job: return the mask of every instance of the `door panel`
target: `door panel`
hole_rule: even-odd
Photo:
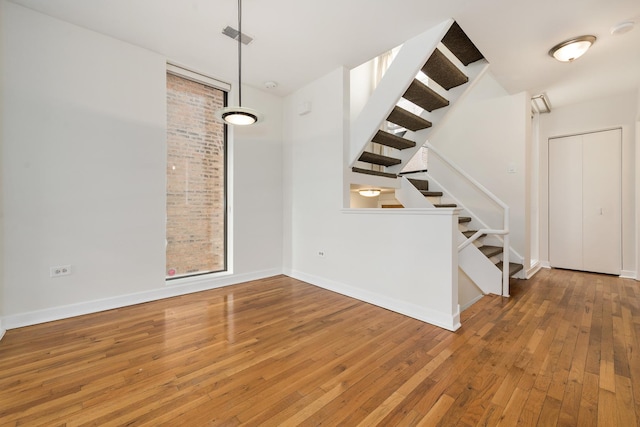
[[[582,136],[577,136],[568,137],[549,140],[549,253],[551,267],[555,267],[582,270],[583,266],[582,248],[583,244],[582,205]]]
[[[588,134],[583,136],[583,261],[585,270],[619,275],[621,270],[621,132],[619,129],[610,131]]]

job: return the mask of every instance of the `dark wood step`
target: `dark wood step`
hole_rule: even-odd
[[[458,206],[455,204],[434,204],[434,207],[439,208],[455,208]]]
[[[401,150],[415,147],[416,143],[407,139],[401,137],[381,130],[378,130],[372,141],[379,144],[394,148]]]
[[[449,101],[415,78],[402,97],[424,109],[430,112],[437,109],[445,107],[449,105]]]
[[[380,176],[394,179],[398,177],[397,176],[396,174],[379,171],[372,170],[355,167],[352,167],[352,171],[356,173],[366,174],[369,175]]]
[[[442,197],[444,193],[436,191],[432,191],[420,190],[421,193],[426,197]]]
[[[471,222],[472,218],[468,217],[459,217],[458,222],[459,223],[467,223]]]
[[[419,190],[428,191],[429,189],[429,182],[426,180],[407,178],[410,183]]]
[[[401,163],[401,160],[396,158],[391,157],[373,153],[364,151],[361,155],[358,160],[364,162],[383,166],[387,167],[396,165]]]
[[[471,63],[475,62],[484,58],[482,54],[456,22],[454,22],[442,40],[442,42],[465,66]]]
[[[396,105],[389,116],[388,115],[387,121],[388,121],[403,127],[412,131],[416,131],[428,128],[432,126],[432,123],[427,120],[404,109]]]
[[[403,208],[405,207],[401,204],[384,204],[380,207],[385,208],[389,208],[393,209],[398,208]]]
[[[468,82],[468,77],[445,56],[440,50],[436,49],[424,65],[422,71],[431,79],[447,90],[459,86]]]
[[[523,269],[523,265],[514,263],[509,263],[509,275],[510,277],[514,275]],[[496,266],[502,271],[503,266],[503,262],[501,261],[496,264]]]
[[[492,257],[500,254],[504,251],[502,247],[485,245],[478,248],[487,258],[491,258]]]
[[[465,237],[469,238],[474,235],[477,231],[478,230],[467,230],[462,232]],[[479,237],[483,237],[487,235],[486,234],[483,234]]]

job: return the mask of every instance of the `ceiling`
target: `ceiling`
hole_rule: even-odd
[[[481,0],[243,0],[243,32],[255,38],[251,44],[243,47],[243,83],[263,89],[265,81],[276,81],[279,87],[267,90],[283,97],[340,66],[354,67],[451,17],[457,21],[491,63],[490,71],[511,94],[526,90],[534,94],[546,92],[555,107],[636,89],[640,86],[640,2],[636,0]],[[17,3],[55,17],[162,54],[174,62],[186,65],[227,81],[237,80],[237,44],[220,32],[226,25],[237,27],[237,0],[12,0]],[[559,63],[546,54],[553,45],[566,39],[583,34],[594,34],[599,38],[587,55],[571,63]],[[626,20],[637,21],[636,29],[621,35],[610,35],[611,26]]]

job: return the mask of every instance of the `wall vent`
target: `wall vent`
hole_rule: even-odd
[[[222,34],[223,34],[237,41],[238,36],[239,32],[238,30],[233,28],[234,27],[227,26],[222,30]],[[247,45],[253,41],[253,38],[249,36],[244,33],[242,33],[241,38],[241,42],[246,45]]]

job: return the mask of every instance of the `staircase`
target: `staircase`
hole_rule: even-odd
[[[425,179],[418,179],[408,178],[408,180],[416,189],[422,193],[435,208],[459,208],[458,204],[454,203],[442,203],[442,199],[444,195],[442,191],[429,191],[429,181]],[[484,239],[488,235],[482,232],[479,237],[475,240],[475,247],[501,271],[503,268],[503,262],[499,257],[503,254],[503,246],[499,246],[484,244]],[[459,230],[466,240],[477,234],[479,231],[469,227],[473,220],[473,218],[466,216],[459,216],[458,220],[459,224]],[[513,276],[523,269],[523,265],[510,262],[508,276]],[[467,272],[463,262],[460,267],[472,277],[473,272]]]
[[[456,22],[451,20],[414,39],[405,43],[365,107],[352,126],[351,145],[352,158],[351,169],[351,182],[378,187],[402,187],[400,173],[418,150],[424,145],[446,118],[447,114],[486,70],[488,65],[485,58]],[[502,246],[480,243],[485,239],[484,232],[479,234],[473,228],[477,222],[483,224],[471,216],[459,216],[460,237],[459,242],[459,265],[485,293],[508,295],[508,278],[522,269],[522,265],[509,262],[509,271],[502,273]],[[429,190],[429,180],[419,179],[409,179],[410,184],[424,196],[425,205],[414,197],[396,197],[405,207],[457,208],[458,203],[442,203],[443,192]],[[502,231],[479,227],[489,233],[504,234],[504,245],[508,248],[508,206],[505,210],[505,226]],[[434,198],[439,198],[436,203],[429,202]]]
[[[394,180],[402,167],[429,137],[430,132],[445,115],[447,111],[461,94],[466,90],[470,82],[469,74],[479,74],[473,70],[466,70],[467,65],[480,62],[483,69],[487,61],[456,22],[452,22],[443,37],[435,45],[427,59],[419,68],[420,76],[417,72],[402,91],[400,98],[395,100],[384,119],[381,127],[379,122],[368,144],[370,151],[363,149],[359,154],[352,168],[353,173],[378,176]],[[461,89],[454,93],[455,88]]]

